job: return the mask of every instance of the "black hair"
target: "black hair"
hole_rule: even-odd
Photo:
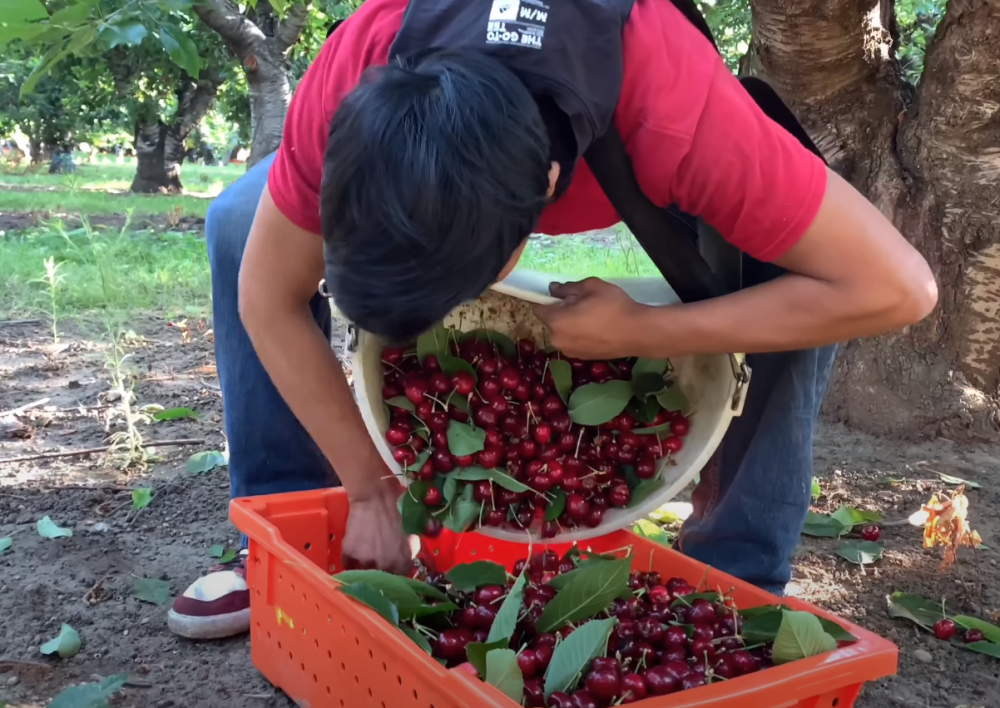
[[[338,308],[359,327],[396,342],[409,340],[432,326],[457,305],[479,296],[497,277],[520,244],[529,236],[547,201],[551,146],[536,102],[516,75],[496,60],[475,51],[431,49],[367,72],[361,83],[344,98],[333,117],[326,150],[320,198],[320,216],[325,248],[326,284]]]

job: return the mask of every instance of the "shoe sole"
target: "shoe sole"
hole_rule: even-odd
[[[231,637],[248,632],[250,627],[250,608],[232,613],[208,617],[204,616],[194,616],[178,614],[173,610],[168,611],[167,620],[168,629],[174,634],[187,639],[200,640],[220,639]]]

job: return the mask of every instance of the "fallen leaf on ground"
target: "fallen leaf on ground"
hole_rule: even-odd
[[[137,599],[157,605],[162,605],[166,603],[170,596],[170,583],[161,580],[146,578],[136,578],[134,585],[134,594]]]
[[[62,537],[72,537],[73,533],[71,529],[60,527],[51,520],[49,516],[45,516],[37,522],[36,528],[39,535],[45,538],[52,539]]]
[[[62,623],[59,634],[54,638],[40,647],[40,652],[46,655],[57,654],[63,658],[69,658],[75,655],[79,652],[81,645],[81,640],[79,635],[75,629],[68,624]]]

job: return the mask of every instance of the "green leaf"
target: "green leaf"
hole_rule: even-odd
[[[979,483],[933,470],[928,470],[938,476],[943,483],[955,486],[964,485],[970,489],[978,489],[982,487]]]
[[[478,383],[478,376],[474,367],[468,362],[458,357],[444,354],[438,356],[441,371],[450,377],[460,371],[465,371],[471,374],[474,380]]]
[[[966,629],[976,629],[981,631],[987,640],[1000,645],[1000,627],[989,622],[981,620],[977,618],[963,615],[957,615],[952,618],[954,622]]]
[[[72,537],[73,533],[71,529],[57,526],[47,515],[39,520],[36,525],[37,531],[39,535],[45,538],[52,539],[62,537]]]
[[[146,578],[136,578],[134,582],[134,594],[137,599],[149,603],[157,605],[163,605],[170,599],[170,585],[168,582],[156,579]]]
[[[225,551],[225,546],[222,544],[212,545],[208,550],[208,555],[213,558],[220,558]]]
[[[184,407],[177,407],[156,412],[151,416],[154,421],[166,421],[182,419],[199,419],[199,414],[190,408]]]
[[[464,533],[480,515],[483,505],[473,499],[474,491],[472,485],[466,485],[460,494],[449,506],[442,523],[448,529],[456,533]]]
[[[158,32],[161,43],[173,62],[189,74],[192,78],[197,79],[201,70],[202,62],[197,46],[190,37],[174,28],[173,32],[167,27],[161,25]]]
[[[479,329],[468,332],[462,335],[462,340],[469,339],[475,339],[481,341],[486,341],[494,345],[507,357],[513,357],[516,353],[516,345],[514,341],[506,335],[492,330]]]
[[[269,0],[270,3],[275,13],[280,16],[284,15],[286,6],[286,0]]]
[[[669,434],[671,424],[668,422],[660,425],[649,427],[632,429],[632,432],[638,435],[650,435],[654,434],[658,435],[662,433]]]
[[[632,382],[632,387],[636,398],[640,400],[655,396],[666,390],[667,384],[661,375],[653,373],[645,373],[637,376],[633,373]]]
[[[672,545],[673,537],[668,533],[659,525],[648,519],[639,519],[632,528],[632,532],[641,537],[655,542],[668,547]]]
[[[113,48],[119,45],[127,45],[132,46],[139,45],[147,35],[147,29],[141,22],[135,21],[126,21],[119,24],[112,24],[104,25],[99,32],[99,38],[106,43],[109,49]]]
[[[412,611],[423,604],[413,587],[408,583],[406,578],[377,570],[355,570],[353,571],[345,571],[332,576],[334,580],[345,585],[365,584],[380,592],[388,599],[397,606],[401,617],[405,618],[408,610]]]
[[[485,430],[481,428],[476,428],[469,424],[461,423],[451,419],[448,424],[447,433],[448,445],[452,455],[460,457],[474,454],[485,449]]]
[[[947,608],[940,603],[931,602],[919,596],[900,592],[893,592],[889,599],[889,617],[907,619],[915,623],[928,631],[932,631],[934,623],[947,616]]]
[[[803,528],[802,533],[809,536],[835,538],[840,536],[847,532],[850,528],[844,526],[840,521],[828,516],[810,511],[807,515],[807,519]]]
[[[568,402],[572,386],[572,366],[566,361],[558,359],[549,360],[548,368],[552,375],[556,391],[564,403]]]
[[[203,451],[190,456],[186,464],[186,470],[192,474],[201,474],[209,472],[217,468],[226,467],[228,464],[226,457],[222,452],[216,451]]]
[[[632,380],[634,381],[640,376],[651,373],[662,377],[666,371],[669,363],[667,359],[647,359],[640,356],[634,364],[632,370]]]
[[[463,481],[478,481],[489,480],[508,490],[516,492],[527,492],[533,490],[523,483],[517,480],[508,473],[500,469],[487,469],[474,465],[466,468],[460,468],[454,471],[450,476]]]
[[[11,548],[12,544],[12,537],[0,537],[0,554],[4,553]]]
[[[354,584],[341,586],[341,592],[368,606],[392,624],[398,627],[399,621],[399,610],[394,604],[375,588],[365,583],[356,583]]]
[[[1000,660],[1000,644],[984,641],[961,645],[962,648],[996,658]]]
[[[568,579],[561,582],[558,594],[545,608],[536,624],[538,633],[552,632],[572,623],[591,618],[603,610],[624,591],[628,589],[628,581],[631,565],[631,560],[627,558],[583,567],[561,576]]]
[[[107,699],[113,696],[124,686],[128,679],[128,674],[117,674],[105,678],[98,683],[91,683],[70,687],[61,692],[48,704],[47,708],[108,708]]]
[[[769,605],[742,610],[741,613],[745,619],[742,632],[744,639],[748,644],[773,642],[776,638],[783,618],[783,608],[779,605]],[[839,642],[854,642],[858,639],[832,620],[819,617],[820,624],[826,632]]]
[[[628,508],[635,507],[643,502],[653,493],[662,487],[662,480],[657,478],[651,479],[641,480],[636,487],[632,490],[628,505]]]
[[[807,612],[783,610],[783,617],[773,647],[773,660],[776,665],[787,663],[829,652],[837,648],[837,641],[824,630],[822,625],[817,617]]]
[[[522,608],[524,588],[527,580],[523,571],[513,585],[502,603],[497,613],[488,635],[487,642],[494,642],[503,640],[509,643],[515,631],[520,612]]]
[[[418,337],[416,347],[417,355],[421,365],[429,354],[433,354],[439,358],[449,354],[449,330],[442,326],[438,326],[424,333]]]
[[[456,565],[445,574],[446,579],[460,592],[471,592],[480,587],[496,585],[502,586],[506,584],[507,576],[505,568],[498,564],[488,561],[475,561],[475,562]]]
[[[691,606],[697,600],[703,599],[713,603],[719,602],[721,598],[718,592],[714,591],[708,591],[704,592],[696,592],[680,596],[670,604],[671,609],[683,606]]]
[[[385,400],[386,404],[392,407],[403,409],[415,414],[416,407],[409,399],[404,396],[397,396]]]
[[[681,389],[675,382],[668,382],[666,390],[656,396],[657,400],[664,409],[673,412],[680,412],[687,411],[690,407],[690,403]]]
[[[819,481],[816,477],[813,477],[811,483],[811,499],[814,501],[818,500],[821,495],[822,497],[822,490],[820,486]]]
[[[517,657],[514,651],[509,649],[496,649],[486,654],[486,668],[485,679],[487,683],[495,687],[518,704],[522,701],[524,690],[524,679],[517,662]]]
[[[496,649],[506,649],[509,645],[509,639],[501,639],[484,643],[473,642],[468,644],[466,648],[466,653],[468,661],[475,667],[481,677],[486,676],[486,657],[489,652]]]
[[[630,382],[615,380],[604,383],[595,383],[587,384],[578,388],[571,394],[568,405],[568,411],[573,422],[579,425],[602,425],[620,414],[625,408],[632,396],[632,387]]]
[[[661,410],[661,406],[654,396],[641,401],[635,398],[629,402],[627,409],[640,423],[652,423]]]
[[[883,548],[881,544],[875,542],[865,541],[847,541],[842,543],[837,547],[836,552],[839,556],[852,563],[859,565],[864,565],[871,564],[881,559],[883,552]]]
[[[405,614],[400,607],[401,619],[420,619],[431,616],[453,612],[459,608],[456,604],[449,602],[440,602],[430,605],[423,605],[413,608],[407,608]]]
[[[604,655],[610,635],[616,623],[615,618],[600,620],[592,620],[582,625],[575,630],[563,641],[556,645],[548,668],[546,672],[544,687],[546,698],[555,692],[571,693],[583,673],[595,658]]]
[[[423,499],[430,485],[426,482],[411,482],[399,498],[399,509],[402,519],[403,531],[409,535],[418,535],[423,534],[430,516],[430,509],[423,503]]]
[[[567,496],[564,489],[560,488],[555,491],[555,498],[549,504],[546,509],[544,517],[544,521],[555,521],[560,517],[565,509]]]
[[[865,523],[881,521],[881,515],[876,512],[862,511],[842,504],[830,517],[839,522],[848,532],[855,526]]]
[[[55,66],[59,62],[70,53],[69,46],[54,45],[49,48],[21,86],[19,93],[19,97],[23,99],[32,93],[37,82]]]
[[[441,486],[442,495],[446,503],[450,504],[454,498],[458,490],[458,479],[452,475],[447,475],[444,479]]]
[[[37,0],[0,0],[0,19],[5,22],[12,24],[16,22],[29,22],[39,20],[45,20],[49,18],[49,14],[44,5]]]
[[[54,27],[73,28],[88,19],[96,3],[96,0],[79,0],[75,3],[67,6],[51,15],[49,19],[49,25]]]
[[[134,510],[138,511],[147,508],[153,499],[153,490],[150,488],[138,488],[132,491],[131,496]]]
[[[81,640],[79,635],[75,629],[67,624],[63,623],[57,636],[40,647],[40,652],[45,655],[57,654],[62,658],[69,658],[76,655],[79,651],[81,647]]]
[[[427,637],[412,627],[406,626],[400,626],[401,631],[422,649],[429,655],[432,655],[432,648]]]

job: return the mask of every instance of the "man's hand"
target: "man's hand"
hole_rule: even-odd
[[[386,480],[375,495],[351,500],[349,515],[344,539],[342,545],[342,556],[346,569],[376,569],[401,575],[412,574],[414,553],[410,538],[403,533],[402,521],[397,508],[397,500],[403,488],[394,477]]]
[[[578,282],[550,284],[551,295],[563,299],[558,304],[534,306],[535,315],[551,330],[551,346],[570,356],[585,359],[606,359],[644,354],[642,328],[639,322],[644,312],[649,309],[633,300],[619,287],[596,278],[588,278]]]

